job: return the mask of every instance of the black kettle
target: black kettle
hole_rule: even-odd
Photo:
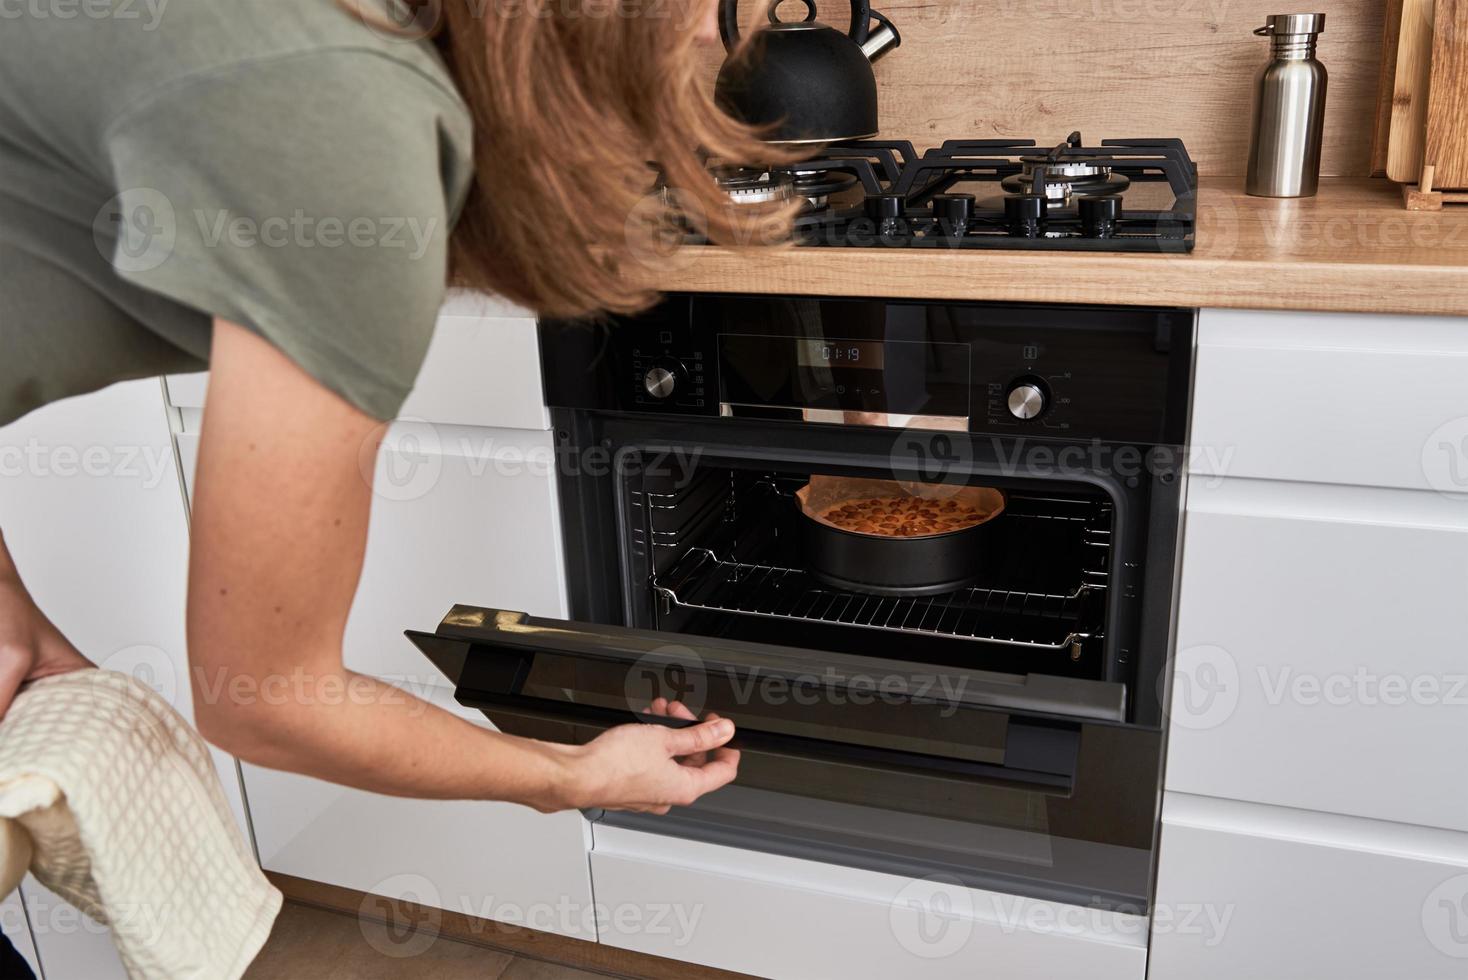
[[[805,5],[807,17],[801,22],[781,22],[777,10],[787,0],[777,0],[769,6],[770,26],[756,33],[745,56],[728,58],[718,74],[715,93],[718,103],[735,118],[764,129],[767,141],[782,143],[834,142],[870,137],[879,132],[877,89],[871,63],[902,41],[893,23],[870,7],[868,0],[851,0],[851,23],[846,33],[816,21],[817,12],[814,0],[794,0]],[[726,49],[733,52],[740,39],[738,0],[721,0],[720,31]]]

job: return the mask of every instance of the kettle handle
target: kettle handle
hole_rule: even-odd
[[[720,35],[726,50],[732,52],[740,40],[740,31],[738,11],[738,0],[720,0],[720,12],[719,23]],[[851,21],[847,34],[859,45],[866,41],[872,19],[869,0],[850,0],[851,10]],[[806,21],[815,20],[815,0],[802,0],[810,13]],[[775,9],[781,0],[771,0],[769,14],[772,21],[778,23],[775,19]]]

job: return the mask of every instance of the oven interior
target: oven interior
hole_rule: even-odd
[[[648,583],[641,597],[632,597],[631,620],[637,625],[675,632],[725,637],[971,669],[1116,681],[1126,679],[1109,635],[1115,506],[1103,490],[1085,485],[1006,486],[992,479],[974,480],[1006,491],[1006,507],[982,541],[985,554],[979,578],[969,587],[941,595],[894,597],[831,588],[810,575],[802,556],[795,494],[812,476],[807,468],[726,461],[701,462],[690,471],[662,475],[653,466],[630,479],[623,507],[630,581]]]

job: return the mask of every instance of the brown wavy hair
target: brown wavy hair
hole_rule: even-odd
[[[494,292],[548,316],[636,312],[656,299],[648,280],[687,222],[718,244],[772,243],[787,236],[792,207],[732,208],[707,171],[710,158],[752,164],[789,158],[719,109],[700,78],[695,26],[711,0],[409,0],[416,19],[408,29],[432,35],[473,117],[475,182],[449,243],[452,284]],[[754,24],[769,2],[745,3],[744,22]],[[362,0],[337,0],[359,17],[382,17],[362,7]]]

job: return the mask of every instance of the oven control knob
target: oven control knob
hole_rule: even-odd
[[[1008,410],[1016,419],[1027,420],[1035,418],[1044,412],[1047,406],[1047,399],[1044,391],[1038,383],[1031,381],[1023,381],[1014,385],[1009,391],[1007,401]]]
[[[656,364],[647,370],[643,379],[643,386],[648,395],[658,399],[667,399],[673,395],[678,384],[681,366],[672,361]]]

